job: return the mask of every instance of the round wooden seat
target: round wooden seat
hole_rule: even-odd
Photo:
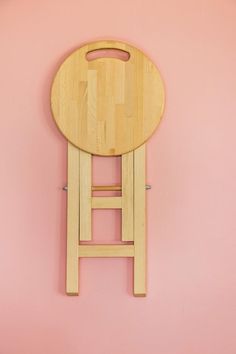
[[[89,43],[76,50],[65,59],[55,76],[51,92],[51,105],[53,116],[58,127],[67,140],[79,148],[94,155],[121,155],[135,149],[144,143],[152,134],[159,123],[164,110],[164,90],[163,83],[158,70],[151,60],[138,49],[126,43],[108,40]]]

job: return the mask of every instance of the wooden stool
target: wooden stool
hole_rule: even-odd
[[[68,141],[68,189],[67,212],[67,266],[66,289],[68,295],[79,295],[79,257],[134,257],[134,296],[146,296],[146,255],[145,210],[145,143],[152,134],[159,123],[164,107],[164,88],[159,72],[153,63],[138,49],[126,43],[108,40],[89,43],[79,48],[66,58],[57,72],[52,85],[51,98],[52,113],[58,127]],[[91,209],[122,209],[122,244],[112,245],[98,245],[80,244],[80,241],[91,241]],[[122,156],[122,186],[101,186],[93,187],[91,175],[92,167],[92,155],[113,156]],[[92,190],[121,190],[121,196],[115,197],[98,197],[92,196]]]

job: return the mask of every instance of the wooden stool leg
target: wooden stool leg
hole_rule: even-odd
[[[122,241],[134,241],[133,223],[134,221],[133,217],[134,197],[133,199],[134,189],[133,179],[134,171],[133,158],[134,154],[132,150],[131,152],[122,155]]]
[[[67,206],[67,254],[66,277],[66,291],[68,295],[78,295],[79,289],[79,278],[78,280],[79,272],[78,246],[79,242],[79,159],[80,153],[79,149],[68,143],[68,183]]]
[[[92,222],[91,215],[92,185],[92,159],[91,154],[80,150],[80,167],[79,165],[80,173],[80,229],[79,237],[80,241],[91,241],[92,239],[91,230],[91,226]]]
[[[140,147],[134,151],[134,296],[146,296],[146,229],[146,220],[145,189],[145,177],[146,173],[145,154],[145,144]]]

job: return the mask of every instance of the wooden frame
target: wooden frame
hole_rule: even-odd
[[[146,258],[145,207],[145,144],[133,151],[122,155],[122,186],[100,186],[98,190],[121,190],[123,194],[119,197],[92,197],[92,191],[97,189],[92,186],[91,176],[92,162],[91,154],[82,151],[68,143],[68,193],[67,216],[67,267],[66,290],[68,295],[79,295],[79,258],[84,257],[130,257],[134,258],[134,296],[146,296]],[[121,240],[124,244],[114,245],[97,245],[81,244],[81,241],[92,241],[91,228],[91,209],[122,209],[122,231]]]

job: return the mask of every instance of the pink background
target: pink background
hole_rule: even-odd
[[[0,6],[1,80],[0,129],[1,192],[0,255],[0,354],[210,354],[236,354],[236,348],[236,275],[236,221],[235,208],[236,186],[236,119],[236,41],[236,3],[232,0],[119,0],[81,1],[65,0],[2,0]],[[159,130],[148,143],[148,161],[147,182],[153,185],[148,193],[148,296],[144,298],[132,298],[132,261],[125,259],[87,259],[81,261],[81,297],[68,297],[64,295],[65,267],[66,193],[61,190],[66,181],[66,143],[51,119],[49,104],[50,83],[58,65],[70,51],[88,40],[111,38],[129,41],[146,52],[160,68],[166,86],[167,96],[165,115]],[[96,211],[94,236],[98,242],[117,239],[119,234],[119,215],[114,212]],[[115,182],[118,178],[118,164],[115,159],[109,165],[105,159],[96,159],[95,182]]]

